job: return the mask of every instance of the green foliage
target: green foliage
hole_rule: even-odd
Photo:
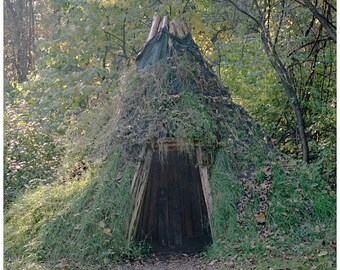
[[[300,158],[300,141],[297,135],[297,128],[293,113],[287,102],[287,98],[284,94],[282,86],[275,71],[272,67],[264,50],[257,27],[252,20],[240,13],[229,3],[214,3],[203,1],[197,1],[197,13],[192,22],[201,28],[193,30],[194,36],[206,56],[211,62],[216,72],[225,84],[229,86],[233,100],[244,107],[262,127],[265,132],[283,153],[295,158]],[[294,80],[297,95],[303,111],[310,152],[310,161],[320,167],[320,171],[334,187],[335,179],[335,114],[336,82],[335,43],[324,36],[324,28],[318,26],[309,9],[294,3],[289,7],[286,2],[274,1],[270,7],[270,34],[281,61],[286,66]],[[259,3],[258,10],[254,10],[257,5],[251,5],[246,1],[238,1],[239,8],[246,10],[257,18],[266,2]],[[324,11],[331,6],[318,3],[318,7],[331,23],[336,18],[334,10]]]
[[[67,208],[70,203],[82,190],[86,182],[82,181],[80,182],[71,182],[65,186],[61,185],[57,186],[53,185],[46,186],[41,186],[34,190],[30,190],[24,195],[17,199],[16,203],[11,205],[5,212],[5,235],[4,239],[6,256],[20,256],[29,257],[31,248],[34,247],[38,244],[37,238],[43,231],[50,219],[52,218],[65,208]]]
[[[299,157],[299,141],[296,137],[296,128],[291,109],[288,106],[280,85],[273,70],[268,69],[269,63],[261,49],[260,41],[256,36],[248,35],[245,39],[236,37],[228,43],[221,45],[224,60],[221,65],[222,70],[221,74],[221,78],[230,88],[230,92],[234,101],[243,106],[263,128],[265,133],[271,136],[273,143],[277,144],[281,151],[294,157]],[[320,80],[318,76],[314,81],[315,85],[307,89],[308,94],[302,94],[302,98],[308,96],[308,101],[302,100],[302,107],[306,114],[306,121],[307,133],[309,137],[310,155],[311,159],[314,164],[319,166],[320,172],[327,178],[330,183],[334,183],[335,175],[335,125],[334,80],[330,79],[331,86],[327,89],[317,90],[322,88]],[[309,76],[308,70],[299,69],[301,78],[305,78]]]
[[[221,77],[223,81],[230,89],[233,100],[245,108],[256,120],[266,132],[268,134],[275,132],[275,119],[279,118],[281,113],[284,109],[285,103],[283,102],[284,96],[278,84],[274,70],[268,69],[269,63],[261,49],[260,41],[254,36],[249,35],[246,39],[234,38],[230,42],[223,45],[223,59]]]
[[[4,116],[5,128],[4,138],[5,140],[4,146],[5,166],[4,185],[5,191],[5,204],[12,202],[19,193],[26,189],[42,184],[46,184],[52,182],[55,178],[56,171],[58,166],[60,151],[56,146],[56,139],[50,132],[48,124],[48,117],[41,118],[37,111],[32,108],[33,104],[36,105],[36,101],[32,97],[32,91],[19,84],[14,84],[15,87],[9,86],[5,86],[6,101],[5,104],[6,108]]]
[[[53,266],[60,261],[73,260],[104,265],[128,257],[138,256],[144,251],[144,247],[127,242],[125,238],[130,204],[129,190],[134,167],[127,157],[136,157],[134,148],[148,140],[164,137],[169,129],[177,139],[203,146],[211,156],[207,158],[211,165],[210,176],[214,210],[211,221],[214,242],[207,252],[212,257],[229,257],[239,253],[247,255],[264,253],[268,244],[289,248],[302,242],[333,241],[335,232],[335,168],[336,82],[335,45],[327,41],[304,46],[319,36],[316,29],[304,35],[311,14],[301,8],[291,9],[279,37],[278,51],[282,55],[291,55],[283,58],[284,64],[290,67],[295,79],[298,96],[304,112],[313,165],[306,167],[291,161],[275,159],[276,154],[265,145],[262,132],[251,124],[251,120],[242,109],[236,106],[220,106],[217,114],[213,103],[203,104],[203,96],[186,90],[171,99],[163,93],[167,90],[170,72],[175,72],[184,79],[185,88],[191,89],[191,82],[199,79],[199,70],[182,56],[177,71],[160,69],[156,71],[136,74],[134,69],[129,70],[138,51],[144,44],[154,13],[176,15],[186,8],[184,16],[191,26],[194,38],[224,84],[228,86],[234,101],[243,106],[283,153],[299,158],[299,141],[296,135],[296,125],[277,77],[264,53],[259,37],[254,31],[252,23],[234,15],[232,8],[224,3],[208,1],[133,1],[124,1],[49,1],[50,19],[38,24],[52,30],[37,38],[36,71],[24,84],[5,85],[5,204],[5,256],[14,260],[41,261],[49,261]],[[272,189],[269,197],[266,228],[270,238],[261,239],[258,234],[260,227],[254,220],[261,202],[259,193],[254,190],[247,194],[240,180],[247,174],[247,181],[256,187],[266,183],[266,175],[262,168],[272,166]],[[76,179],[70,172],[81,161],[90,162],[92,169]],[[251,199],[245,203],[243,222],[239,218],[239,204],[247,196]],[[112,152],[112,147],[123,142],[123,147]],[[120,116],[123,104],[129,113]],[[273,20],[279,19],[278,13],[272,12]],[[156,77],[164,71],[163,81]],[[270,264],[259,262],[266,269]],[[218,119],[218,113],[227,117]]]
[[[217,127],[216,123],[205,106],[200,102],[198,101],[196,96],[192,92],[188,90],[181,94],[179,103],[172,111],[172,116],[178,124],[177,128],[175,132],[175,137],[186,142],[191,143],[193,142],[198,145],[201,145],[208,148],[213,148],[217,145],[218,141],[217,135]],[[180,119],[180,122],[177,121]]]
[[[252,165],[249,165],[253,162],[247,160],[247,156],[242,155],[236,158],[233,154],[233,152],[226,149],[220,149],[217,153],[210,174],[210,180],[212,192],[213,207],[213,213],[211,219],[213,242],[207,251],[209,256],[214,257],[231,257],[241,251],[246,254],[253,252],[259,253],[263,252],[262,245],[258,233],[258,229],[254,217],[259,208],[259,200],[258,195],[254,192],[248,195],[252,199],[245,205],[245,209],[241,210],[239,204],[244,199],[245,191],[239,179],[241,175],[250,173]],[[253,157],[260,156],[264,156],[260,146],[259,148],[256,147],[257,152],[253,152]],[[250,247],[251,242],[256,243],[256,250]],[[257,167],[256,170],[260,170],[261,167]],[[242,220],[239,215],[243,215]]]
[[[18,114],[27,114],[28,106],[31,114],[35,114],[34,120],[26,120],[28,125],[34,125],[37,120],[45,119],[44,123],[46,142],[44,152],[49,156],[55,156],[53,140],[62,141],[60,136],[73,126],[79,114],[85,110],[93,110],[106,99],[114,95],[120,73],[125,66],[130,65],[145,41],[154,13],[175,15],[182,12],[192,29],[193,37],[229,89],[235,101],[245,107],[274,142],[279,141],[278,146],[283,152],[298,157],[299,142],[294,134],[296,129],[291,111],[287,110],[285,98],[277,78],[264,53],[259,38],[254,32],[250,23],[233,17],[231,7],[223,3],[212,3],[208,1],[161,3],[138,1],[106,1],[101,3],[93,1],[79,3],[78,1],[51,1],[38,7],[48,9],[51,18],[44,24],[50,33],[46,33],[41,29],[37,32],[42,33],[37,42],[37,71],[23,87],[30,93],[20,98],[25,102],[25,106],[10,105],[15,107]],[[306,123],[311,152],[311,158],[319,167],[324,176],[331,182],[335,183],[335,81],[331,75],[335,72],[335,48],[327,43],[318,55],[311,86],[305,86],[303,79],[310,76],[310,65],[297,63],[293,58],[284,61],[293,65],[299,89],[306,89],[301,91],[302,103],[306,116]],[[305,37],[292,27],[309,18],[309,13],[298,8],[299,16],[293,18],[290,24],[286,22],[290,34],[298,37],[288,46],[281,46],[290,50],[309,42],[315,35],[314,31]],[[198,141],[204,134],[211,143],[215,144],[215,138],[198,130],[190,136]],[[216,127],[206,118],[199,126],[212,130]],[[305,61],[306,57],[303,51],[294,52],[294,57],[300,61]],[[20,190],[27,182],[20,180],[18,186],[13,189]],[[8,141],[16,141],[8,136],[13,136],[7,133]],[[43,27],[43,22],[39,21],[39,26]],[[326,80],[322,74],[327,74]]]

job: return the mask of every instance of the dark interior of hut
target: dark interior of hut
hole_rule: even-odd
[[[188,153],[172,150],[165,153],[157,151],[153,153],[146,191],[143,202],[141,215],[137,231],[137,239],[145,241],[151,245],[154,252],[184,252],[188,253],[195,252],[201,252],[211,241],[211,237],[207,209],[204,198],[196,156],[192,153],[189,155]]]

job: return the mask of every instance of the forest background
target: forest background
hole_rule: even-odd
[[[102,100],[114,96],[111,92],[126,68],[134,64],[134,60],[144,43],[154,14],[168,14],[173,17],[183,15],[191,28],[194,39],[222,82],[226,85],[235,102],[243,106],[268,135],[266,139],[283,153],[297,159],[301,159],[317,167],[333,189],[335,185],[336,155],[336,2],[329,0],[312,2],[308,0],[252,1],[172,1],[170,5],[167,1],[61,1],[5,0],[4,5],[4,54],[5,142],[4,146],[5,166],[5,204],[12,202],[18,193],[37,185],[53,182],[58,176],[58,171],[67,151],[67,140],[65,135],[83,112],[100,104]]]
[[[4,194],[5,212],[18,208],[17,200],[42,186],[55,185],[56,194],[59,186],[82,177],[100,162],[87,155],[86,151],[77,151],[89,141],[83,141],[86,136],[79,137],[85,127],[92,126],[94,133],[99,123],[86,117],[88,112],[106,110],[107,101],[115,98],[118,86],[128,69],[132,67],[139,51],[143,48],[154,15],[183,16],[190,27],[193,38],[222,83],[227,86],[234,102],[244,107],[267,135],[264,139],[273,147],[277,149],[293,163],[302,160],[328,184],[324,192],[335,198],[336,173],[336,0],[252,0],[176,0],[172,1],[152,0],[109,0],[105,1],[45,0],[4,0]],[[46,209],[46,217],[37,217],[37,224],[43,219],[49,217]],[[22,248],[29,253],[30,244]],[[27,201],[34,206],[34,201]],[[36,209],[43,208],[40,204]]]

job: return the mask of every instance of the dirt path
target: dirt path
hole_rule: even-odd
[[[201,255],[195,254],[190,255],[183,253],[182,254],[156,255],[154,254],[150,257],[152,258],[136,260],[132,262],[129,261],[124,264],[115,267],[114,269],[121,270],[135,270],[139,269],[152,270],[164,270],[173,269],[180,270],[203,269],[225,269],[226,265],[221,262],[215,260],[207,261],[203,259]]]

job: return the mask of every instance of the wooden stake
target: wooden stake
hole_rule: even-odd
[[[159,15],[155,15],[153,18],[152,26],[151,27],[147,41],[147,42],[151,40],[156,34],[158,30],[160,23],[161,18],[160,17]]]
[[[144,145],[140,154],[140,161],[138,162],[136,170],[132,181],[131,188],[131,193],[135,193],[136,185],[136,181],[138,178],[140,174],[141,169],[143,164],[143,162],[145,158],[146,148],[146,144],[145,147]]]
[[[201,180],[204,197],[207,209],[209,220],[210,223],[210,219],[212,211],[212,204],[211,191],[209,182],[208,177],[208,170],[207,166],[203,164],[203,156],[201,148],[199,148],[196,150],[198,165],[199,165],[199,169]]]
[[[183,37],[185,34],[181,26],[181,25],[180,21],[178,21],[175,19],[174,19],[170,22],[172,23],[176,33],[176,36],[181,37]]]
[[[134,202],[133,205],[132,214],[129,226],[128,235],[128,240],[132,240],[135,236],[137,227],[139,222],[141,212],[144,200],[148,179],[151,164],[152,154],[153,154],[151,149],[148,149],[145,155],[144,163],[139,166],[137,173],[135,181],[134,179],[135,184],[133,188],[132,197]]]
[[[168,16],[164,16],[160,24],[159,25],[157,33],[158,32],[160,32],[163,28],[167,27],[165,28],[168,28],[168,24],[169,20],[168,21]]]
[[[181,27],[183,31],[184,35],[186,35],[190,32],[189,29],[189,28],[183,19],[181,19],[180,22]]]
[[[169,25],[169,32],[174,35],[177,36],[176,29],[175,30],[175,25],[173,24],[173,20],[172,20]]]

